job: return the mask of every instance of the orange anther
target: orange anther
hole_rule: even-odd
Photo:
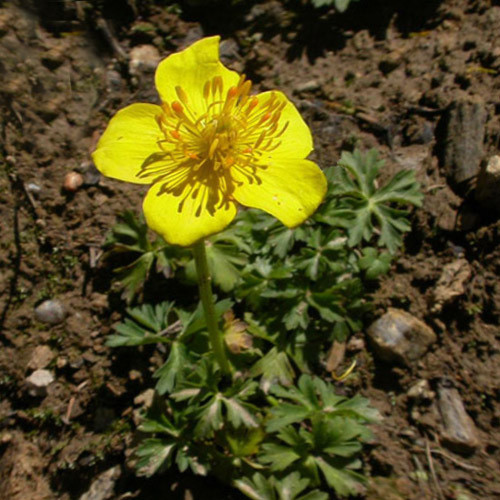
[[[199,158],[198,154],[194,153],[189,153],[188,156],[189,158],[194,160],[198,160]]]
[[[242,151],[243,154],[248,154],[253,152],[253,149],[250,147],[248,147],[243,150]]]
[[[171,105],[173,111],[178,115],[183,115],[183,107],[181,103],[177,101],[173,101]]]
[[[251,110],[257,106],[259,102],[257,97],[253,97],[249,104],[248,109]]]
[[[269,113],[267,113],[261,118],[260,123],[261,124],[268,120],[271,116],[271,113],[267,112]]]
[[[181,136],[178,130],[173,130],[172,129],[171,134],[175,139],[180,140],[181,138]]]
[[[227,96],[228,99],[231,99],[237,96],[238,92],[238,91],[237,87],[232,86],[228,91]]]

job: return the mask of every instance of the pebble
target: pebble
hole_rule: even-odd
[[[442,158],[442,163],[449,181],[456,187],[478,175],[483,154],[483,145],[485,134],[485,125],[487,114],[484,102],[478,98],[473,100],[469,99],[453,102],[448,109],[445,118],[444,144]]]
[[[393,308],[389,308],[387,312],[368,327],[367,333],[373,345],[376,355],[382,360],[391,363],[403,364],[409,366],[424,355],[430,345],[436,342],[437,338],[432,329],[423,322],[405,311]]]
[[[479,445],[479,441],[476,428],[474,422],[465,410],[463,403],[457,390],[451,386],[450,381],[441,381],[438,386],[438,406],[442,419],[443,428],[441,442],[449,449],[457,453],[467,455],[473,453]]]
[[[105,471],[99,475],[97,477],[92,483],[87,492],[80,496],[79,500],[107,500],[113,497],[116,481],[121,477],[121,467],[117,465]]]
[[[137,76],[143,73],[150,73],[154,72],[161,58],[158,49],[152,45],[139,45],[131,49],[130,54],[129,70],[131,75]]]
[[[35,371],[26,379],[26,383],[28,390],[29,394],[34,397],[45,397],[47,394],[47,389],[50,384],[55,380],[53,374],[49,371],[45,369],[40,369]]]
[[[31,193],[36,195],[41,193],[42,189],[39,185],[33,182],[31,182],[26,185],[26,190]]]
[[[407,396],[411,399],[418,400],[431,400],[435,398],[435,393],[431,389],[427,380],[421,379],[412,385],[407,392]]]
[[[312,92],[317,90],[321,87],[318,81],[314,79],[312,79],[305,82],[300,83],[295,86],[294,91],[296,93],[308,92]]]
[[[102,176],[95,166],[92,161],[81,162],[80,169],[83,175],[83,184],[87,186],[95,185],[99,184]]]
[[[66,174],[63,185],[64,190],[68,192],[75,192],[82,186],[83,182],[83,177],[80,173],[72,171]]]
[[[55,299],[49,299],[51,300],[46,300],[40,304],[35,308],[35,316],[36,320],[40,322],[54,325],[60,323],[65,319],[66,315],[66,311],[63,305],[59,300]]]
[[[37,346],[34,350],[28,363],[27,368],[31,370],[37,370],[45,368],[51,363],[54,358],[54,354],[50,348],[45,345],[40,345],[42,346]]]
[[[432,312],[436,313],[441,311],[444,304],[446,304],[452,301],[452,299],[465,293],[465,285],[469,280],[472,273],[471,267],[467,260],[463,258],[460,258],[444,266],[442,273],[437,283],[433,294],[435,303],[432,308]]]
[[[483,207],[496,213],[500,213],[500,199],[498,195],[500,191],[500,156],[492,156],[489,160],[484,170],[481,171],[479,175],[475,195],[476,199]]]

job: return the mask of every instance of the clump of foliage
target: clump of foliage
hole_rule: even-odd
[[[307,223],[291,231],[263,212],[255,210],[242,210],[234,224],[227,230],[210,238],[206,254],[219,297],[215,310],[235,371],[231,381],[220,372],[210,350],[202,307],[188,308],[172,300],[128,308],[127,316],[108,340],[110,346],[134,346],[163,343],[167,350],[165,363],[155,372],[157,400],[144,416],[141,431],[149,435],[137,449],[139,473],[150,476],[175,464],[181,472],[189,469],[197,474],[214,474],[253,499],[286,499],[319,500],[329,498],[332,490],[339,496],[360,493],[363,482],[359,452],[372,435],[366,425],[379,419],[365,398],[336,396],[334,384],[320,379],[325,353],[333,340],[344,341],[350,333],[361,329],[363,316],[370,306],[365,286],[388,271],[395,254],[402,244],[402,235],[410,229],[407,207],[421,205],[422,196],[412,171],[401,171],[379,188],[377,178],[383,163],[374,150],[365,154],[344,152],[337,166],[325,170],[330,185],[325,201]],[[189,251],[165,245],[160,238],[150,240],[144,223],[128,213],[114,229],[107,242],[108,253],[128,253],[130,263],[117,269],[128,302],[137,301],[140,288],[154,267],[172,280],[194,281],[195,269]]]

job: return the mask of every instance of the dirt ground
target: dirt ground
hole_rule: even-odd
[[[292,98],[311,127],[316,141],[313,159],[323,167],[334,165],[343,150],[377,148],[386,162],[387,177],[402,168],[414,169],[425,194],[424,208],[412,212],[413,229],[389,276],[374,291],[374,319],[391,307],[403,309],[429,324],[438,340],[424,357],[406,367],[380,362],[362,331],[347,343],[346,365],[356,358],[358,365],[347,386],[369,398],[385,418],[375,429],[375,440],[364,456],[365,471],[372,479],[366,499],[500,499],[500,328],[500,272],[498,178],[484,170],[500,146],[500,2],[496,0],[361,0],[341,16],[328,8],[314,9],[304,0],[248,2],[182,2],[182,9],[133,0],[88,2],[26,0],[18,2],[0,2],[0,329],[0,499],[209,498],[240,498],[211,480],[197,481],[174,473],[147,481],[135,477],[129,460],[135,438],[133,413],[141,403],[134,399],[153,384],[148,361],[155,351],[112,350],[103,344],[114,323],[121,318],[125,304],[113,290],[109,265],[99,260],[102,244],[117,215],[127,209],[139,211],[144,188],[99,177],[89,156],[110,115],[131,102],[158,102],[152,79],[158,59],[210,33],[222,35],[222,61],[237,71],[245,72],[259,91],[278,87]],[[446,434],[446,418],[439,409],[445,387],[462,401],[474,435],[458,444]],[[53,325],[37,321],[34,310],[45,299],[59,299],[66,311],[66,320]],[[45,395],[33,396],[25,379],[37,368],[46,368],[55,376]],[[455,145],[466,144],[466,166],[452,159]],[[64,185],[67,173],[73,171],[82,175],[82,187]],[[83,496],[101,473],[100,483]]]

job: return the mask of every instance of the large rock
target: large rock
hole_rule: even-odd
[[[466,413],[463,403],[457,390],[447,381],[443,381],[438,386],[438,406],[442,419],[442,443],[454,452],[467,455],[473,453],[479,445],[479,441],[474,423],[470,416]]]
[[[442,162],[447,176],[452,185],[456,187],[478,175],[483,154],[483,145],[485,133],[485,125],[487,114],[483,100],[477,99],[464,99],[451,104],[445,117],[444,144],[442,154]]]
[[[432,329],[423,322],[405,311],[393,308],[389,308],[387,312],[370,326],[367,332],[372,342],[375,351],[379,358],[387,362],[392,363],[404,364],[409,366],[424,355],[430,345],[434,343],[437,339],[435,334]]]

